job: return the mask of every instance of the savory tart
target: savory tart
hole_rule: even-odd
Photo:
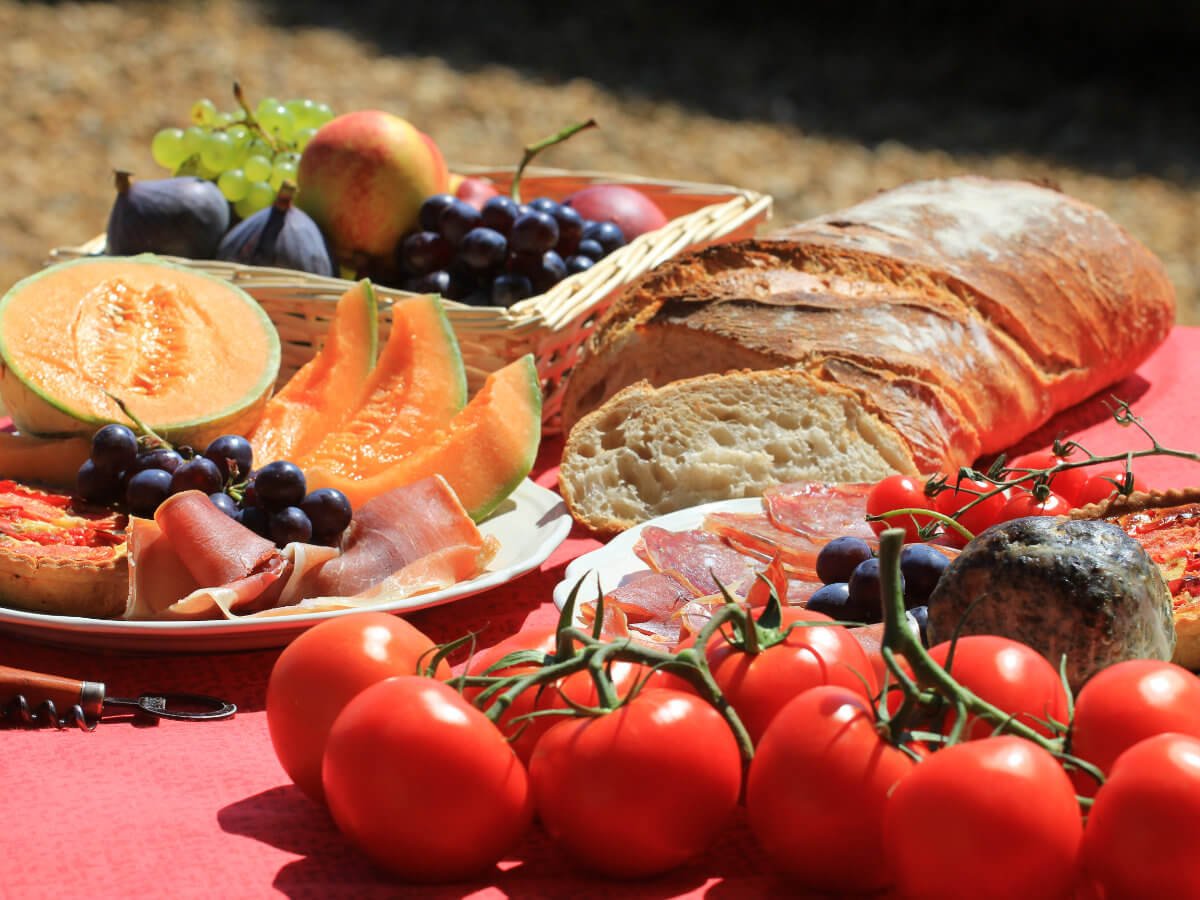
[[[0,480],[0,605],[42,613],[103,618],[119,617],[125,612],[128,596],[128,575],[126,547],[126,517],[109,509],[89,506],[70,495],[43,490],[9,480]]]

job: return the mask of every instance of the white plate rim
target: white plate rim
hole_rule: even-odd
[[[577,599],[595,599],[595,580],[598,576],[601,591],[607,592],[620,585],[624,578],[636,572],[649,571],[649,567],[634,554],[634,548],[643,530],[651,525],[673,531],[683,531],[698,527],[708,514],[720,512],[741,513],[762,511],[762,498],[758,496],[714,501],[665,514],[621,532],[604,545],[571,561],[565,569],[563,578],[554,588],[553,599],[556,606],[561,609],[574,586],[583,577],[588,576]]]
[[[56,644],[90,648],[147,651],[214,651],[264,648],[284,645],[299,633],[320,621],[362,610],[356,608],[251,619],[188,621],[119,620],[53,615],[0,607],[0,633],[14,634]],[[479,525],[481,533],[497,537],[501,543],[497,558],[482,575],[441,590],[368,607],[373,611],[401,613],[438,606],[506,584],[540,566],[565,540],[573,522],[560,495],[526,478],[494,514]]]

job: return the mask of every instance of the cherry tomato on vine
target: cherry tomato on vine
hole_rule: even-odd
[[[1071,753],[1107,772],[1122,752],[1146,738],[1165,732],[1176,732],[1200,738],[1200,678],[1180,666],[1164,661],[1137,659],[1116,663],[1101,670],[1084,684],[1077,696],[1071,734]],[[1096,793],[1096,780],[1082,773],[1074,775],[1078,792],[1086,796]]]
[[[1031,516],[1057,516],[1066,514],[1071,508],[1069,503],[1061,496],[1051,491],[1044,501],[1040,501],[1029,491],[1017,488],[1013,490],[1012,495],[1006,503],[1001,513],[1002,521],[1006,521]]]
[[[328,619],[302,633],[281,652],[272,669],[267,686],[266,709],[269,733],[277,756],[286,773],[306,795],[318,801],[322,799],[321,767],[326,737],[336,716],[359,691],[392,675],[415,675],[423,657],[431,656],[435,646],[433,641],[404,619],[383,612],[360,612]],[[448,678],[451,669],[443,663],[438,674]]]
[[[1101,787],[1090,810],[1081,853],[1084,878],[1108,898],[1163,897],[1200,897],[1200,855],[1196,854],[1195,823],[1200,820],[1200,738],[1165,732],[1132,745],[1115,760],[1108,781]]]
[[[1095,472],[1092,466],[1081,466],[1056,472],[1049,481],[1049,486],[1052,491],[1064,498],[1071,507],[1079,506],[1079,495],[1084,485]],[[1025,454],[1017,457],[1007,464],[1009,468],[1020,469],[1049,469],[1062,463],[1079,461],[1084,457],[1057,456],[1050,449]],[[1033,482],[1027,481],[1021,483],[1027,489]]]
[[[705,650],[714,680],[734,708],[753,740],[757,741],[778,712],[795,696],[819,685],[836,684],[869,699],[878,689],[874,666],[863,647],[845,627],[833,624],[833,619],[820,613],[788,607],[783,616],[783,623],[799,622],[782,641],[753,655],[715,634]]]
[[[810,890],[846,892],[874,892],[890,886],[890,871],[879,863],[883,856],[883,812],[891,789],[914,770],[914,760],[879,736],[870,703],[856,692],[834,685],[815,687],[792,699],[777,714],[760,739],[747,776],[745,805],[749,824],[758,843],[777,871],[796,879]]]
[[[885,858],[894,875],[898,897],[944,898],[1068,898],[1074,881],[1083,825],[1072,784],[1059,762],[1047,750],[1016,736],[999,736],[954,745],[933,753],[897,784],[883,812]]]
[[[984,480],[960,479],[952,475],[947,489],[936,495],[934,505],[937,511],[949,516],[976,500],[981,495],[994,490],[998,487]],[[1008,497],[1007,492],[1001,492],[981,501],[955,518],[960,524],[975,535],[1002,520],[1001,516]],[[951,527],[946,526],[941,540],[951,546],[963,547],[967,539]]]
[[[1112,496],[1118,490],[1114,482],[1123,483],[1125,472],[1122,466],[1114,468],[1088,469],[1089,477],[1081,489],[1077,501],[1077,506],[1082,506],[1103,501]],[[1133,491],[1144,491],[1148,489],[1145,483],[1134,474]]]
[[[648,689],[614,711],[598,717],[567,719],[550,728],[537,742],[528,770],[536,811],[549,836],[575,861],[594,872],[621,878],[645,877],[668,871],[704,851],[729,824],[737,805],[741,786],[742,766],[737,743],[727,723],[709,703],[694,695],[663,689]]]
[[[426,882],[458,881],[477,875],[494,865],[521,837],[531,824],[532,808],[526,771],[494,724],[442,681],[416,676],[395,676],[370,686],[349,702],[330,728],[323,766],[323,781],[328,807],[337,827],[379,865],[405,879]]]
[[[935,501],[925,494],[925,483],[921,478],[900,474],[895,474],[886,477],[873,485],[867,495],[866,507],[868,515],[878,515],[900,509],[912,508],[933,510]],[[915,543],[921,540],[918,529],[933,522],[932,518],[919,515],[905,515],[870,522],[873,529],[878,535],[888,528],[904,528],[906,542]]]
[[[1068,698],[1059,674],[1044,656],[1024,643],[1004,637],[992,635],[965,635],[957,639],[949,672],[958,683],[1024,724],[1049,737],[1054,733],[1045,722],[1051,720],[1066,725],[1068,718]],[[962,735],[968,739],[981,739],[994,734],[996,726],[982,719],[971,719]],[[929,649],[930,656],[944,669],[952,647],[948,640]],[[954,723],[954,713],[948,713],[941,731],[948,734]]]

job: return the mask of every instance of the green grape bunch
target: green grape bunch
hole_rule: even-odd
[[[271,205],[283,181],[295,182],[300,155],[319,127],[335,116],[327,104],[303,98],[281,101],[273,97],[262,98],[251,110],[239,85],[234,84],[234,95],[239,105],[233,111],[223,111],[209,98],[198,99],[191,107],[189,126],[163,128],[153,135],[150,150],[155,162],[175,175],[196,175],[215,182],[238,216],[244,218]]]

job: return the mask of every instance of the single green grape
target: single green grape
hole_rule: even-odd
[[[229,167],[236,155],[236,146],[228,134],[222,131],[216,131],[208,134],[200,150],[201,161],[204,166],[219,173]]]
[[[186,158],[188,154],[184,146],[184,130],[177,128],[166,128],[159,131],[153,136],[151,144],[151,155],[155,162],[167,170],[174,171]]]
[[[312,138],[317,132],[316,128],[309,127],[297,130],[294,135],[294,142],[297,149],[301,151],[308,145]]]
[[[261,121],[263,111],[280,105],[280,101],[276,98],[267,96],[261,99],[258,103],[255,110],[255,118]]]
[[[288,154],[284,154],[274,162],[272,173],[270,177],[270,183],[275,190],[279,189],[285,179],[295,184],[298,163]]]
[[[183,130],[183,146],[187,157],[198,154],[205,142],[209,133],[206,129],[193,125]]]
[[[273,165],[269,156],[255,154],[246,157],[242,165],[243,170],[247,178],[252,182],[267,182],[273,170]]]
[[[205,126],[214,124],[218,113],[216,105],[209,98],[204,98],[197,101],[192,105],[190,113],[191,120],[194,124]]]
[[[242,218],[246,218],[254,213],[271,205],[275,198],[275,191],[268,182],[256,181],[249,185],[246,195],[239,201],[235,202],[234,207],[236,213]]]
[[[232,114],[228,112],[218,112],[213,120],[212,125],[215,128],[225,129],[234,122]]]
[[[298,129],[305,129],[314,127],[319,114],[316,102],[306,98],[297,98],[286,101],[285,105],[292,114]]]
[[[250,183],[242,169],[232,168],[221,173],[217,180],[218,186],[225,198],[232,203],[236,203],[244,198],[249,191]]]
[[[316,117],[315,126],[319,128],[322,125],[334,118],[334,113],[331,107],[327,104],[318,102],[316,105]]]
[[[289,143],[295,130],[294,118],[284,105],[280,104],[274,107],[262,111],[259,116],[259,123],[266,131],[278,140]]]
[[[257,156],[270,160],[274,153],[274,149],[255,132],[251,132],[250,141],[246,149],[246,157]]]

